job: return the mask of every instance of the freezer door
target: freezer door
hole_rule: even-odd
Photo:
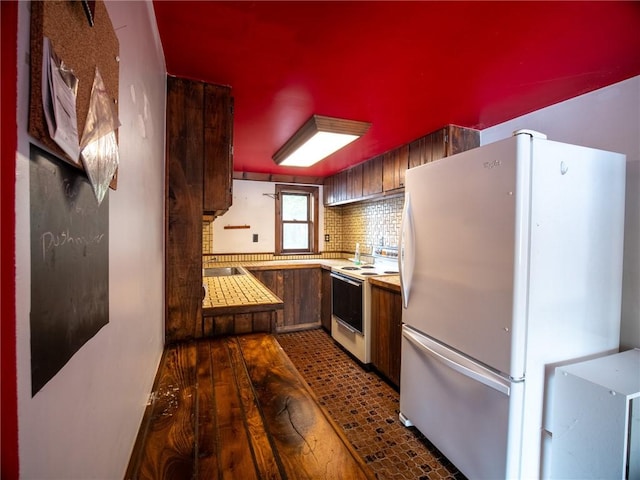
[[[401,270],[404,300],[403,322],[499,371],[507,373],[515,379],[524,375],[524,328],[519,328],[525,321],[514,320],[514,312],[525,312],[519,303],[526,301],[520,294],[519,282],[526,282],[526,239],[520,236],[528,221],[528,190],[519,183],[528,184],[530,139],[518,136],[409,170],[406,175],[406,201],[411,203],[404,210],[401,259],[407,267]]]
[[[519,478],[519,472],[523,382],[511,382],[449,350],[431,339],[405,326],[403,330],[402,347],[402,364],[400,394],[400,410],[402,415],[412,423],[462,472],[470,479],[494,479]]]

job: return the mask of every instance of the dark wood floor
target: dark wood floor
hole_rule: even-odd
[[[272,335],[255,334],[179,344],[166,349],[156,379],[153,402],[147,408],[126,475],[126,479],[220,479],[285,478],[294,479],[341,478],[375,478],[372,472],[354,450],[341,430],[318,403],[314,394],[300,375]]]

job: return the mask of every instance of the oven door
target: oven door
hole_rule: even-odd
[[[332,313],[336,320],[348,329],[357,333],[364,334],[363,321],[363,282],[360,280],[346,277],[342,275],[332,272]]]

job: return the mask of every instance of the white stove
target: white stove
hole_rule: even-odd
[[[368,279],[381,276],[398,274],[397,248],[391,247],[376,247],[372,256],[373,262],[357,265],[352,265],[332,268],[332,327],[331,334],[334,339],[361,362],[366,365],[370,362],[371,302],[371,287]]]
[[[373,255],[364,257],[373,259],[372,263],[363,262],[365,263],[332,268],[332,271],[363,280],[370,276],[391,275],[395,275],[399,274],[398,267],[398,251],[397,247],[384,247],[380,246],[374,248]]]

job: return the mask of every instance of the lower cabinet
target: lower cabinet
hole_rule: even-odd
[[[387,288],[371,284],[371,362],[375,369],[387,378],[390,382],[399,388],[400,380],[401,356],[402,309],[401,294],[392,287]]]
[[[298,330],[316,327],[321,325],[322,296],[322,269],[318,267],[312,268],[303,268],[268,270],[259,270],[249,269],[252,274],[284,302],[284,308],[276,314],[275,331],[280,332]]]
[[[323,328],[329,333],[331,333],[331,326],[332,324],[331,320],[332,310],[332,298],[331,281],[330,270],[322,269],[322,287],[321,310],[321,323]]]
[[[278,311],[270,310],[245,313],[234,313],[206,316],[203,317],[202,325],[203,337],[209,337],[227,335],[231,335],[260,332],[272,333]]]

